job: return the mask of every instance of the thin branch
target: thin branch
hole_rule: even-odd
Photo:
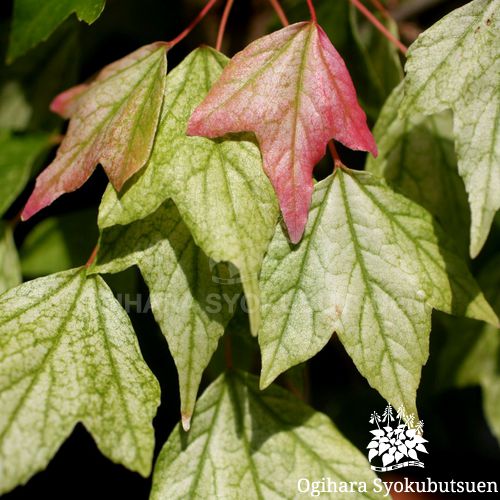
[[[216,50],[220,52],[222,44],[226,26],[229,15],[234,2],[234,0],[227,0],[221,19],[217,36],[216,46]]]
[[[217,1],[218,0],[209,0],[205,6],[200,12],[196,18],[189,24],[187,28],[182,31],[177,37],[166,43],[171,48],[184,39],[197,25],[206,15]]]
[[[375,26],[381,33],[384,36],[392,43],[405,55],[409,49],[389,31],[359,0],[350,0],[353,5],[367,18],[369,22]]]
[[[278,0],[269,0],[269,1],[274,9],[281,22],[285,27],[289,25],[289,23],[288,19],[281,6]]]
[[[316,13],[312,0],[307,0],[308,7],[310,12],[311,18],[314,23],[317,23],[317,17]]]
[[[98,245],[96,245],[93,250],[86,264],[85,263],[85,268],[87,268],[88,269],[93,263],[94,262],[97,255],[98,249]]]

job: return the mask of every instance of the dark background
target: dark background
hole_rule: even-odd
[[[131,0],[108,0],[102,16],[90,27],[70,19],[47,41],[10,67],[0,66],[0,81],[5,75],[18,74],[41,103],[36,127],[55,130],[65,126],[46,112],[50,99],[58,92],[75,83],[85,80],[105,65],[152,41],[172,39],[185,27],[203,5],[201,1]],[[407,470],[417,478],[430,476],[434,480],[500,480],[500,450],[483,417],[480,388],[444,389],[436,382],[436,362],[445,339],[435,314],[435,325],[431,337],[431,357],[423,372],[423,381],[418,394],[418,403],[425,426],[429,455],[425,457],[426,470]],[[151,481],[112,463],[99,453],[91,437],[81,425],[77,425],[73,433],[62,446],[45,471],[36,475],[25,485],[4,496],[5,500],[89,498],[130,498],[139,500],[148,498]],[[327,413],[347,437],[363,451],[369,439],[369,415],[374,410],[383,411],[385,403],[358,373],[338,340],[334,338],[306,367],[296,368],[289,377],[282,377],[281,382],[296,391],[316,409]],[[131,317],[137,332],[144,357],[160,382],[162,390],[162,403],[155,421],[157,453],[178,421],[179,402],[176,371],[166,343],[150,313],[131,312]],[[267,0],[236,0],[229,20],[223,50],[229,57],[253,39],[279,26]],[[403,7],[398,1],[391,2],[399,21],[403,40],[408,45],[422,30],[465,1],[407,1]],[[47,216],[64,214],[89,207],[97,213],[97,207],[106,183],[106,177],[99,168],[89,182],[78,192],[62,197],[57,203],[17,229],[16,238],[19,245],[32,227]],[[214,45],[218,22],[224,4],[221,0],[207,18],[180,44],[168,54],[168,64],[171,69],[200,43]],[[67,65],[53,81],[50,95],[40,95],[36,83],[46,56],[68,43],[74,44],[74,52]],[[234,343],[244,362],[258,371],[258,350],[252,341],[235,338]],[[5,50],[13,2],[5,1],[0,4],[0,46]],[[205,386],[222,368],[220,351],[207,371]],[[340,150],[347,164],[362,166],[364,156]],[[498,246],[499,234],[495,229],[482,255],[492,253]],[[31,188],[32,183],[7,215],[12,217],[18,212]],[[145,296],[148,290],[137,274],[133,287]],[[89,238],[79,250],[89,255],[96,241]],[[347,47],[337,47],[340,53],[348,60]],[[327,163],[319,171],[320,177],[330,168]],[[115,284],[115,292],[122,292]],[[481,258],[475,265],[481,267]]]

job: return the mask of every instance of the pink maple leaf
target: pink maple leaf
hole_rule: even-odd
[[[233,132],[251,131],[255,133],[263,155],[264,168],[276,191],[291,241],[297,243],[303,234],[313,191],[312,169],[324,155],[328,141],[333,138],[351,149],[368,151],[377,154],[375,141],[366,123],[366,116],[358,103],[354,86],[344,62],[320,26],[314,22],[301,22],[287,27],[255,41],[232,59],[203,102],[195,109],[188,126],[188,134],[212,138]]]
[[[120,190],[128,178],[145,165],[150,155],[162,105],[166,74],[166,57],[167,43],[157,42],[141,48],[102,69],[92,82],[76,86],[57,96],[51,104],[51,110],[66,118],[71,118],[67,133],[58,150],[55,159],[37,178],[35,188],[22,212],[22,219],[26,220],[63,194],[79,189],[90,177],[99,162],[116,190]]]

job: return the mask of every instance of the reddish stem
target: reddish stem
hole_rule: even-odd
[[[269,1],[274,9],[281,22],[285,27],[289,25],[289,23],[288,19],[281,6],[278,0],[269,0]]]
[[[216,50],[219,51],[221,50],[222,43],[227,22],[230,12],[234,2],[234,0],[227,0],[221,19],[217,36],[216,46]]]
[[[97,255],[98,249],[98,245],[96,245],[93,250],[86,264],[85,263],[85,268],[89,268],[93,263],[94,262]]]
[[[332,139],[328,143],[328,147],[331,155],[334,161],[334,167],[337,168],[341,167],[343,164],[339,156],[335,146]]]
[[[370,1],[375,8],[382,14],[382,16],[388,20],[392,18],[391,17],[389,13],[382,3],[381,4],[380,0],[370,0]]]
[[[316,13],[312,0],[307,0],[308,7],[310,12],[312,21],[315,23],[317,23],[317,17]]]
[[[189,24],[187,28],[182,31],[177,37],[166,43],[171,48],[184,39],[196,26],[206,15],[217,1],[218,0],[209,0],[205,6],[200,12],[196,18]]]
[[[392,43],[405,55],[409,49],[395,37],[359,0],[350,0],[353,5],[367,18],[369,22],[373,24],[380,32],[384,36]]]

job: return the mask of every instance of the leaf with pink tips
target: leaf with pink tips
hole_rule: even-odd
[[[22,218],[26,220],[63,194],[77,190],[87,181],[100,162],[115,189],[120,190],[127,179],[144,166],[150,155],[161,109],[166,76],[166,44],[157,42],[141,48],[104,68],[92,83],[74,87],[56,97],[51,106],[52,110],[65,117],[71,117],[67,133],[53,162],[38,176],[35,188],[22,213]]]
[[[70,118],[76,110],[78,101],[78,97],[88,90],[89,84],[84,83],[72,87],[58,94],[52,101],[50,105],[50,110],[55,113],[66,119]]]
[[[377,153],[375,142],[367,126],[365,114],[358,103],[354,86],[344,62],[320,26],[310,21],[292,25],[255,41],[233,58],[205,99],[192,115],[188,127],[188,134],[214,138],[232,132],[252,131],[256,134],[263,156],[264,168],[276,191],[290,238],[295,243],[299,241],[304,231],[313,188],[312,171],[317,162],[324,156],[328,140],[335,139],[352,149]]]

